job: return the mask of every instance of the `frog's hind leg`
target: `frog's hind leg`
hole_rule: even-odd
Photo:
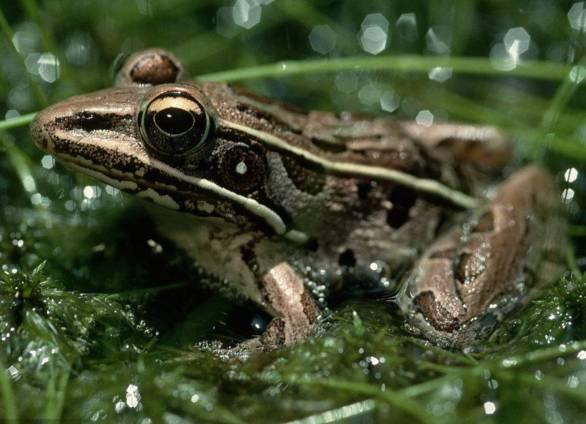
[[[435,124],[428,127],[410,121],[402,123],[403,130],[411,137],[423,144],[447,161],[455,165],[475,168],[483,172],[492,173],[499,172],[512,160],[513,152],[513,144],[511,138],[496,127],[446,123]]]
[[[551,175],[535,165],[520,170],[503,183],[489,204],[465,224],[454,228],[426,251],[406,281],[406,288],[400,301],[412,327],[427,337],[443,345],[462,346],[481,339],[487,335],[504,316],[526,300],[529,288],[557,278],[560,260],[565,247],[565,223],[560,211],[559,195]]]

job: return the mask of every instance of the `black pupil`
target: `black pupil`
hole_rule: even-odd
[[[156,113],[154,119],[155,123],[159,129],[170,135],[180,135],[191,129],[194,123],[194,118],[191,113],[183,109],[172,107],[168,107]]]

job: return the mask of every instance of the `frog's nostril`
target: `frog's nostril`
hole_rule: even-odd
[[[79,123],[79,127],[85,131],[90,132],[98,130],[107,130],[112,129],[113,123],[111,119],[107,119],[107,117],[91,112],[82,112],[78,115]]]

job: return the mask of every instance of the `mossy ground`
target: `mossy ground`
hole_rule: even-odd
[[[567,252],[567,270],[556,284],[516,315],[509,318],[487,342],[470,351],[446,351],[406,334],[388,302],[360,299],[345,301],[328,313],[319,335],[297,346],[243,359],[222,355],[209,340],[238,338],[243,328],[235,324],[252,311],[197,285],[202,277],[182,252],[156,233],[139,202],[62,168],[33,147],[25,126],[0,131],[0,367],[0,419],[38,419],[140,422],[283,422],[312,417],[312,422],[404,420],[408,422],[581,422],[586,411],[586,282],[581,273],[586,267],[586,174],[586,98],[581,86],[586,35],[567,12],[581,13],[572,2],[524,1],[512,2],[314,1],[282,0],[264,4],[260,22],[248,30],[224,24],[234,2],[209,1],[65,2],[23,0],[1,8],[0,112],[8,116],[32,112],[65,97],[111,85],[110,65],[119,53],[156,45],[174,50],[193,76],[286,60],[299,60],[306,71],[285,77],[275,70],[232,74],[231,78],[246,78],[248,88],[309,108],[384,113],[380,107],[401,100],[395,116],[413,119],[420,110],[430,110],[436,118],[499,125],[517,137],[521,161],[542,161],[555,173],[564,192],[573,242]],[[387,49],[377,57],[398,59],[382,71],[365,70],[371,65],[359,42],[361,21],[370,13],[381,13],[389,20]],[[338,36],[329,57],[360,56],[355,66],[322,73],[310,60],[323,57],[313,50],[308,36],[317,25],[328,25]],[[515,76],[493,70],[499,63],[498,50],[512,28],[524,28],[531,41]],[[434,37],[448,46],[451,56],[479,58],[475,61],[453,62],[451,77],[441,83],[422,70],[431,61],[442,63]],[[51,52],[61,63],[59,79],[49,84],[51,68],[41,69],[38,54]],[[416,24],[405,32],[414,15]]]

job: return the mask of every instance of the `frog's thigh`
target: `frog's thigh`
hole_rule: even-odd
[[[542,167],[530,166],[519,171],[502,184],[493,200],[489,203],[480,216],[467,223],[470,229],[462,238],[462,229],[456,228],[429,248],[414,269],[407,282],[407,288],[401,301],[412,322],[429,337],[440,342],[460,345],[482,337],[507,313],[525,299],[527,290],[534,285],[557,278],[554,264],[559,263],[565,244],[565,230],[559,207],[559,196],[552,178]]]
[[[497,127],[444,123],[435,124],[428,127],[412,122],[405,122],[402,124],[405,132],[415,139],[444,156],[448,156],[453,163],[460,164],[468,164],[486,170],[493,170],[498,171],[512,160],[512,140]]]
[[[312,330],[319,313],[316,305],[304,284],[302,278],[285,262],[281,262],[269,270],[262,278],[262,289],[268,308],[274,311],[275,317],[263,335],[261,340],[265,346],[275,346],[295,343],[303,340],[309,336]]]

